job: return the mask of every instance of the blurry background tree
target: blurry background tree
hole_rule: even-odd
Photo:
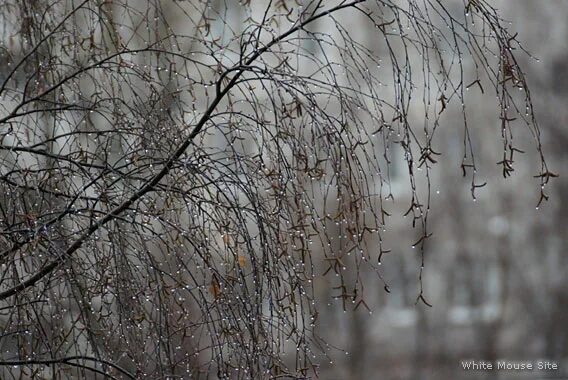
[[[416,326],[416,357],[420,360],[432,346],[425,343],[429,324],[422,308],[430,305],[425,284],[433,237],[429,219],[434,204],[453,212],[449,225],[437,219],[438,230],[457,238],[470,215],[454,206],[461,203],[453,191],[441,198],[435,163],[465,176],[472,199],[489,187],[479,173],[481,162],[497,165],[501,175],[509,178],[521,153],[530,151],[531,169],[520,178],[522,186],[535,176],[531,202],[537,206],[549,197],[545,186],[554,174],[547,167],[520,56],[530,57],[490,3],[480,0],[459,2],[355,0],[351,1],[247,1],[7,0],[0,9],[1,42],[0,49],[0,169],[1,277],[0,282],[1,378],[307,378],[325,372],[337,353],[318,326],[330,326],[334,317],[325,305],[334,298],[352,321],[341,346],[349,349],[344,377],[362,378],[371,335],[362,311],[391,310],[399,323]],[[474,290],[480,285],[510,291],[510,258],[504,254],[486,255],[500,264],[495,266],[471,257],[463,244],[446,249],[461,253],[455,265],[431,266],[472,283],[453,287],[449,297],[459,306],[448,315],[456,321],[471,320],[471,313],[488,319],[485,350],[495,356],[494,335],[504,324],[502,299]],[[485,128],[472,121],[467,93],[483,94],[493,110]],[[491,219],[504,250],[511,244],[504,218]],[[398,216],[405,217],[413,230],[398,235]],[[412,256],[398,254],[401,246],[411,247]],[[478,273],[496,273],[478,282]]]

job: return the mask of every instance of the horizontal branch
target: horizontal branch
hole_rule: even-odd
[[[121,367],[109,361],[92,357],[84,356],[72,356],[68,357],[55,359],[47,359],[43,360],[39,359],[4,361],[0,361],[0,366],[16,366],[39,365],[64,364],[82,368],[97,372],[115,379],[115,378],[105,372],[101,371],[96,368],[90,367],[83,364],[75,363],[72,361],[79,360],[92,361],[106,365],[115,369],[126,376],[131,379],[135,379],[135,376]]]

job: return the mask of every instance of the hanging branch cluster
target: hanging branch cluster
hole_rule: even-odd
[[[497,95],[503,145],[503,176],[512,173],[515,153],[522,153],[513,140],[514,126],[524,124],[533,136],[540,160],[541,201],[547,198],[543,187],[554,174],[547,169],[527,85],[515,55],[521,48],[491,5],[482,0],[473,0],[448,6],[435,0],[395,2],[384,0],[323,1],[190,1],[164,2],[7,0],[0,11],[3,43],[0,47],[0,271],[0,327],[2,331],[2,377],[48,373],[52,375],[98,373],[113,378],[207,377],[210,372],[221,378],[305,378],[314,375],[327,347],[314,332],[318,314],[313,282],[318,275],[332,275],[344,307],[368,308],[359,269],[366,264],[382,279],[379,263],[389,250],[383,239],[393,195],[391,176],[397,148],[406,164],[410,201],[406,214],[421,233],[415,245],[422,254],[422,276],[430,200],[430,174],[442,150],[435,146],[434,134],[455,102],[463,114],[463,175],[471,177],[472,196],[480,184],[463,93],[469,89]],[[244,16],[236,24],[230,20],[235,13]],[[428,303],[421,288],[417,300]]]

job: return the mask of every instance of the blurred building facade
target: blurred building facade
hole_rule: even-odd
[[[523,65],[527,74],[546,152],[554,170],[561,175],[549,188],[550,200],[537,209],[538,185],[533,177],[537,173],[536,152],[528,150],[518,161],[514,175],[504,180],[496,164],[500,160],[498,147],[499,120],[492,103],[479,94],[468,94],[470,122],[475,132],[482,178],[489,183],[476,192],[477,200],[472,200],[467,179],[462,178],[456,148],[462,141],[447,127],[438,138],[442,158],[435,168],[434,201],[431,215],[433,238],[428,246],[425,273],[426,298],[433,304],[432,308],[416,302],[420,261],[411,247],[413,236],[404,218],[392,218],[395,229],[389,237],[394,252],[382,263],[392,292],[387,295],[378,281],[375,285],[377,292],[372,315],[360,310],[344,313],[339,305],[331,305],[323,329],[334,342],[341,341],[349,352],[322,376],[327,379],[438,379],[442,378],[469,379],[563,378],[568,376],[568,271],[566,222],[568,218],[567,202],[568,184],[564,170],[567,166],[568,110],[568,94],[565,71],[568,67],[568,58],[565,47],[568,31],[563,21],[568,12],[565,2],[499,1],[494,4],[511,24],[512,35],[517,32],[523,45],[538,61],[525,55]],[[465,371],[460,363],[464,359],[525,361],[550,360],[559,365],[558,371],[517,373],[510,371]],[[403,200],[405,186],[397,186]],[[461,123],[458,117],[448,122]],[[400,205],[397,213],[405,212]]]

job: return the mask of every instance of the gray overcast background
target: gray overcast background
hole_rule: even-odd
[[[499,113],[493,97],[470,90],[466,97],[470,127],[473,131],[480,182],[487,181],[488,185],[478,190],[476,203],[471,199],[469,178],[462,178],[460,169],[462,120],[458,110],[448,109],[446,123],[437,136],[436,145],[443,154],[433,170],[433,203],[429,221],[433,238],[428,241],[424,277],[425,297],[434,307],[416,303],[420,257],[411,246],[419,235],[402,216],[408,207],[408,178],[404,175],[401,162],[394,162],[393,181],[396,197],[388,230],[385,234],[392,252],[383,260],[384,276],[390,287],[390,294],[386,293],[381,282],[369,270],[365,274],[365,296],[372,313],[364,309],[343,311],[341,302],[335,301],[330,276],[319,279],[315,285],[321,299],[330,301],[319,305],[318,333],[332,345],[346,350],[329,350],[334,364],[323,363],[320,378],[325,380],[392,379],[503,379],[568,378],[568,175],[566,171],[568,154],[568,0],[496,0],[490,2],[500,9],[502,16],[512,22],[511,30],[538,61],[527,56],[519,56],[525,69],[542,135],[542,141],[550,169],[561,176],[548,185],[549,202],[535,209],[539,197],[538,160],[528,132],[519,130],[518,141],[527,153],[518,157],[513,176],[504,180],[496,163],[502,159]],[[466,359],[523,361],[549,360],[559,365],[559,370],[546,372],[464,371],[461,362]],[[463,0],[451,0],[455,4],[463,7]],[[451,119],[452,111],[455,115],[455,129]],[[354,29],[353,34],[366,32]]]
[[[561,175],[550,186],[551,199],[539,209],[535,209],[538,196],[533,176],[537,169],[531,151],[518,160],[515,175],[504,180],[495,164],[500,153],[497,143],[498,121],[494,106],[484,98],[471,96],[469,102],[483,169],[481,176],[490,183],[478,192],[478,202],[472,202],[467,181],[461,179],[458,164],[449,158],[436,167],[437,178],[435,186],[440,193],[436,195],[433,216],[434,243],[429,246],[425,280],[428,296],[434,308],[414,304],[415,283],[418,261],[410,248],[408,229],[401,223],[396,253],[386,264],[386,275],[394,284],[388,296],[379,291],[372,315],[343,313],[336,304],[325,314],[328,334],[334,343],[347,345],[349,352],[334,369],[324,375],[324,379],[510,379],[559,378],[568,377],[568,239],[567,232],[568,210],[568,180],[566,171],[568,154],[568,1],[562,0],[494,1],[504,17],[512,22],[511,31],[519,33],[519,40],[539,61],[523,58],[545,147],[553,170]],[[515,361],[547,359],[559,364],[559,371],[464,371],[460,365],[463,359],[494,361],[501,359]],[[440,140],[445,152],[451,151],[452,136]]]

